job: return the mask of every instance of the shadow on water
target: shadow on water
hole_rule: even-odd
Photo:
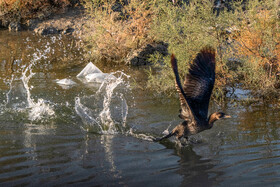
[[[182,150],[177,152],[177,153],[181,158],[180,162],[180,166],[181,166],[178,172],[179,174],[184,176],[184,178],[181,184],[181,186],[216,186],[220,183],[217,180],[217,178],[222,176],[224,172],[220,171],[210,171],[215,167],[216,163],[210,159],[208,160],[202,160],[201,161],[202,157],[198,155],[193,151],[191,147],[189,147]]]
[[[85,83],[75,76],[89,63],[84,60],[84,52],[79,41],[72,38],[65,38],[59,35],[40,37],[27,32],[11,33],[4,31],[0,31],[0,175],[0,185],[30,185],[35,186],[43,184],[47,186],[57,185],[110,186],[223,186],[235,184],[239,186],[254,185],[279,185],[280,150],[279,109],[274,108],[269,105],[241,106],[234,107],[227,103],[221,106],[211,102],[210,112],[222,110],[231,115],[231,120],[225,120],[218,122],[211,130],[203,132],[193,137],[198,143],[194,143],[185,147],[178,147],[172,139],[161,144],[150,141],[151,136],[161,136],[164,130],[171,129],[181,121],[178,117],[179,102],[177,98],[163,98],[143,89],[129,87],[129,81],[142,82],[146,79],[143,69],[131,69],[127,67],[98,66],[102,71],[108,73],[119,71],[131,77],[119,84],[111,84],[107,82],[103,87],[99,84]],[[69,86],[60,86],[56,81],[66,78],[70,79],[77,84]],[[34,109],[50,109],[42,112]]]

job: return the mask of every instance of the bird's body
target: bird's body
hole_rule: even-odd
[[[183,87],[181,83],[178,71],[177,61],[173,53],[171,56],[171,60],[172,68],[174,72],[175,76],[175,85],[179,95],[181,107],[179,117],[184,120],[183,122],[178,125],[167,135],[161,138],[154,139],[157,141],[159,141],[170,137],[174,135],[179,139],[183,137],[187,138],[188,136],[193,135],[205,130],[212,128],[214,122],[219,119],[231,117],[221,112],[216,112],[212,114],[208,117],[208,111],[209,103],[212,91],[214,86],[215,80],[215,53],[214,49],[209,47],[205,47],[199,52],[193,62],[190,66],[189,71],[185,78]]]

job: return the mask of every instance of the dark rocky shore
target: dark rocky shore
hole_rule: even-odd
[[[55,12],[56,13],[46,12],[48,11],[38,13],[37,17],[30,19],[20,19],[20,21],[14,21],[9,14],[0,15],[0,27],[8,29],[12,32],[16,32],[26,30],[30,30],[40,35],[57,34],[80,36],[82,32],[82,29],[86,19],[84,7],[80,5],[79,6],[71,7],[70,6]]]

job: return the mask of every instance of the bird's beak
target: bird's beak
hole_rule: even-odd
[[[231,116],[229,115],[225,115],[224,118],[231,118]]]

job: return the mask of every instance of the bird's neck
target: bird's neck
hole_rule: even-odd
[[[210,115],[208,119],[208,124],[207,124],[209,128],[212,128],[215,121],[217,121],[217,119],[215,113],[214,113]]]

